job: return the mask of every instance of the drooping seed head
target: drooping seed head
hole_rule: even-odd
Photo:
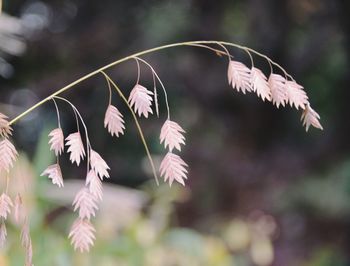
[[[152,97],[153,93],[138,83],[137,85],[135,85],[130,94],[128,101],[130,105],[134,108],[135,113],[137,113],[141,118],[141,114],[142,115],[147,118],[148,118],[149,113],[153,114],[152,108],[151,107],[153,99]]]
[[[89,251],[91,246],[94,244],[95,236],[96,235],[94,235],[96,231],[92,224],[91,224],[89,220],[85,219],[77,218],[74,222],[72,226],[68,237],[71,239],[71,243],[73,246],[75,250],[79,250],[80,252]]]
[[[168,147],[170,152],[175,148],[180,151],[181,151],[181,145],[185,145],[185,138],[183,135],[185,132],[179,124],[175,122],[168,119],[169,120],[166,120],[161,129],[160,140],[161,145],[164,141],[164,145],[166,149]]]
[[[61,128],[56,128],[49,133],[50,141],[49,139],[50,149],[54,151],[56,156],[61,155],[64,149],[64,137],[63,132]]]
[[[175,180],[184,186],[185,186],[184,179],[187,179],[187,175],[188,171],[185,168],[189,166],[181,159],[181,157],[177,155],[170,152],[168,152],[162,161],[160,166],[160,170],[161,176],[165,177],[164,178],[164,181],[169,181],[170,186],[171,186],[174,180]]]
[[[61,169],[59,165],[60,164],[54,164],[49,166],[48,166],[41,175],[42,176],[48,176],[48,178],[52,180],[52,183],[57,185],[59,187],[64,187],[64,184]]]

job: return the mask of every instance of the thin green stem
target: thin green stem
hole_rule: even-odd
[[[278,64],[274,62],[267,56],[258,52],[253,49],[233,43],[220,41],[190,41],[186,42],[174,43],[153,48],[142,51],[122,58],[104,66],[78,79],[53,93],[36,104],[17,116],[9,122],[10,126],[22,118],[54,97],[70,89],[76,85],[103,71],[121,63],[131,59],[137,57],[154,52],[174,47],[187,46],[196,46],[208,44],[218,44],[235,47],[239,49],[248,50],[253,53],[264,58],[282,70],[285,74],[287,76],[293,79],[291,75],[290,75]]]
[[[135,113],[129,103],[127,99],[123,93],[120,89],[114,82],[105,72],[101,71],[101,73],[105,76],[106,80],[112,84],[112,85],[116,90],[122,99],[128,107],[132,115],[139,133],[141,139],[143,144],[152,169],[153,174],[157,185],[159,186],[159,182],[157,174],[153,160],[151,155],[145,138],[137,117]]]

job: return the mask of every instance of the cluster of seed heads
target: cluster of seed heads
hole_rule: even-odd
[[[50,165],[43,171],[42,176],[46,176],[56,185],[60,188],[64,188],[64,181],[60,165],[59,158],[67,151],[72,164],[80,165],[86,159],[86,169],[85,184],[76,194],[72,204],[74,210],[78,216],[72,225],[68,236],[75,249],[81,252],[88,251],[94,243],[96,231],[91,221],[95,214],[103,197],[102,180],[110,177],[108,164],[97,151],[93,149],[89,139],[88,130],[83,118],[76,106],[67,99],[57,95],[62,91],[53,94],[31,109],[12,121],[15,121],[46,101],[52,100],[56,109],[58,124],[49,134],[49,145],[56,157],[56,162]],[[161,177],[171,186],[174,181],[184,185],[187,178],[188,165],[180,156],[181,149],[185,144],[185,130],[176,122],[170,119],[170,112],[166,90],[163,83],[154,69],[149,63],[139,57],[142,53],[128,57],[124,60],[133,59],[137,62],[137,79],[127,98],[110,76],[103,71],[106,67],[94,72],[105,77],[109,91],[109,101],[106,108],[103,124],[112,137],[118,138],[124,135],[126,127],[123,114],[119,111],[118,107],[112,104],[112,88],[116,91],[128,107],[135,121],[152,167],[155,178],[158,184],[158,175],[138,121],[139,118],[149,118],[154,112],[160,117],[158,105],[158,84],[164,93],[164,99],[167,109],[167,116],[160,130],[160,144],[164,145],[166,153],[160,164],[159,171]],[[250,92],[254,93],[264,101],[270,102],[278,108],[288,104],[302,110],[302,121],[307,131],[310,126],[322,129],[319,115],[311,108],[308,97],[303,87],[281,68],[285,76],[272,72],[272,65],[278,65],[264,55],[271,67],[271,72],[268,79],[262,71],[255,67],[251,53],[252,49],[244,48],[249,54],[252,64],[251,68],[235,60],[223,43],[211,41],[213,42],[193,42],[169,45],[161,48],[184,45],[198,46],[214,51],[218,54],[227,56],[229,60],[227,72],[228,82],[236,91],[244,93]],[[0,113],[0,171],[7,172],[7,185],[0,197],[0,243],[4,243],[7,235],[5,222],[12,209],[17,222],[22,224],[22,244],[26,251],[26,265],[32,265],[32,244],[29,232],[28,220],[26,215],[21,215],[22,205],[21,195],[17,194],[13,202],[8,194],[9,173],[17,157],[17,151],[9,139],[12,134],[11,122],[8,122],[7,117]],[[76,131],[65,136],[61,126],[60,112],[56,101],[65,102],[74,110],[77,126]],[[145,64],[152,72],[154,88],[150,90],[140,84],[140,63]],[[214,48],[207,44],[218,44],[223,50]],[[240,45],[231,45],[242,49]],[[19,216],[24,217],[21,222]]]

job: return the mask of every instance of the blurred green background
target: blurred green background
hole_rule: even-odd
[[[4,13],[0,18],[0,111],[13,117],[64,85],[109,62],[135,52],[167,43],[191,40],[225,40],[248,46],[267,55],[280,64],[304,86],[315,109],[319,112],[324,131],[312,130],[306,134],[299,121],[301,114],[290,108],[278,109],[254,96],[237,94],[228,86],[226,76],[226,61],[201,48],[184,47],[158,52],[144,57],[158,72],[168,91],[173,119],[181,124],[187,132],[183,157],[190,166],[187,187],[162,185],[158,188],[152,178],[142,145],[131,117],[118,97],[114,95],[113,101],[126,116],[126,135],[118,139],[110,137],[103,127],[103,117],[108,101],[108,92],[104,79],[99,76],[82,83],[63,95],[76,105],[88,124],[92,145],[105,159],[111,168],[111,176],[104,188],[104,201],[94,223],[97,228],[97,242],[89,254],[74,253],[66,235],[75,216],[70,207],[75,192],[85,177],[85,167],[73,167],[66,156],[61,160],[66,186],[61,191],[39,175],[54,159],[49,151],[47,133],[57,125],[53,103],[46,103],[14,126],[14,140],[22,155],[13,173],[12,188],[23,190],[30,213],[35,265],[130,265],[171,266],[175,265],[292,266],[350,266],[350,154],[348,137],[350,133],[348,104],[350,95],[350,39],[349,1],[335,0],[260,0],[232,1],[192,0],[114,1],[71,0],[29,1],[4,1]],[[156,162],[165,153],[158,140],[160,127],[166,118],[164,102],[160,102],[161,117],[140,120]],[[19,243],[19,229],[9,224],[8,244],[0,250],[0,265],[23,265],[23,252]],[[136,82],[136,63],[131,60],[108,71],[127,95]],[[75,117],[67,105],[59,103],[65,135],[75,131]],[[152,87],[152,75],[143,67],[141,79],[143,85]],[[249,59],[245,53],[233,48],[232,55],[249,66]],[[266,63],[256,58],[256,63],[266,74],[270,70]]]

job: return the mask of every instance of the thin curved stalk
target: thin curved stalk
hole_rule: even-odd
[[[233,47],[247,51],[248,50],[253,53],[264,58],[274,65],[281,69],[284,73],[287,76],[294,80],[291,75],[290,75],[278,64],[273,61],[265,55],[258,52],[253,49],[233,43],[220,41],[214,41],[193,41],[174,43],[153,48],[142,51],[125,57],[115,61],[100,68],[80,78],[58,90],[53,93],[36,104],[20,114],[10,121],[9,124],[10,126],[40,106],[48,101],[53,97],[58,95],[70,89],[76,85],[103,71],[121,63],[136,57],[139,57],[143,55],[162,50],[169,48],[183,46],[196,46],[206,44],[220,44]]]
[[[132,115],[139,133],[141,139],[143,144],[152,169],[153,174],[157,185],[159,186],[159,182],[157,174],[153,160],[151,155],[145,138],[137,117],[135,113],[129,103],[127,99],[123,93],[120,89],[114,82],[105,72],[101,71],[101,72],[105,77],[110,84],[114,87],[122,99],[128,107]]]

